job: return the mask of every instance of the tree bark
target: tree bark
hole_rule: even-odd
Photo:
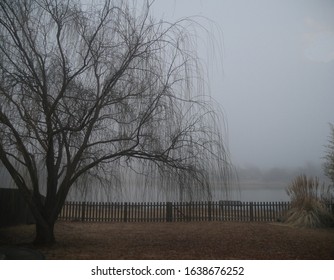
[[[54,226],[55,222],[48,223],[44,222],[36,221],[36,236],[34,242],[35,245],[49,246],[55,243]]]

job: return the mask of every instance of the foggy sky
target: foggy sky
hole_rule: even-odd
[[[172,1],[156,0],[153,7],[155,17],[174,20],[184,17],[200,15],[213,21],[216,25],[211,25],[213,34],[217,34],[217,45],[222,44],[222,50],[214,59],[210,58],[210,51],[200,50],[204,65],[208,69],[212,96],[217,100],[222,107],[228,122],[229,146],[234,164],[241,166],[254,165],[262,168],[283,167],[298,167],[310,162],[321,165],[329,135],[329,122],[334,123],[333,107],[334,103],[334,1],[308,0],[290,0],[278,1],[262,0],[258,1],[240,0],[176,0]],[[221,32],[216,33],[216,26]],[[222,63],[222,68],[219,64],[215,59]]]

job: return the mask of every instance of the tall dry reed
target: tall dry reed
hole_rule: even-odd
[[[286,190],[291,200],[292,209],[289,210],[285,219],[285,223],[298,227],[309,227],[313,228],[330,226],[334,225],[334,219],[333,214],[329,211],[328,204],[330,204],[332,200],[332,194],[329,186],[326,187],[324,184],[320,185],[318,178],[309,177],[308,179],[306,175],[300,175],[293,180]]]

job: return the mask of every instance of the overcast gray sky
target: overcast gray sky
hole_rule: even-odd
[[[207,0],[156,0],[153,9],[155,16],[170,20],[174,20],[184,17],[200,15],[214,21],[222,32],[220,40],[223,44],[223,55],[215,57],[222,60],[223,71],[218,71],[216,66],[211,67],[209,58],[204,62],[210,71],[210,83],[213,96],[223,107],[228,123],[230,151],[235,164],[240,166],[255,165],[262,168],[281,167],[298,167],[310,162],[317,164],[322,163],[325,149],[329,135],[329,122],[334,123],[334,0],[328,0]]]

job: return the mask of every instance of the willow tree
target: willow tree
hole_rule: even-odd
[[[77,1],[47,0],[1,0],[0,8],[0,159],[29,206],[36,220],[36,242],[49,244],[55,241],[54,225],[71,188],[82,178],[94,177],[106,179],[129,167],[143,173],[150,171],[155,172],[169,184],[181,188],[199,188],[210,190],[211,181],[220,180],[226,187],[231,167],[226,149],[219,119],[206,95],[202,72],[194,48],[192,36],[187,30],[190,21],[184,20],[173,23],[154,20],[150,14],[151,4],[147,1],[141,8],[126,1],[107,1],[84,5]]]

